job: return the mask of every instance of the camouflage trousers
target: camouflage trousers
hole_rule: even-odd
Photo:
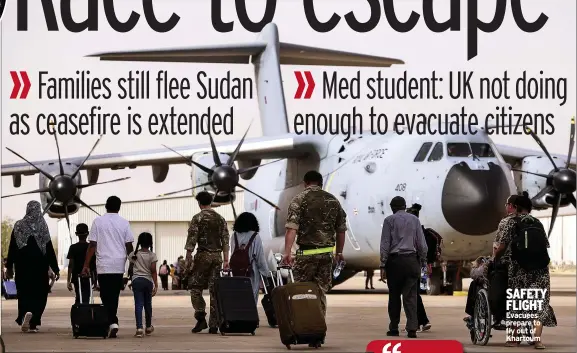
[[[206,313],[206,303],[202,295],[203,289],[208,288],[210,296],[210,311],[208,323],[210,328],[218,328],[216,309],[216,300],[214,294],[214,282],[220,276],[220,272],[222,268],[222,256],[220,252],[200,252],[195,255],[193,263],[193,267],[189,278],[188,285],[191,295],[191,303],[195,311],[195,315],[198,313]]]
[[[313,282],[317,284],[321,291],[321,308],[325,317],[327,305],[325,293],[331,288],[332,281],[333,255],[332,253],[324,253],[326,254],[306,255],[301,255],[296,257],[293,269],[293,274],[295,282]]]

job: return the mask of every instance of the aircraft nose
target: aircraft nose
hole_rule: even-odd
[[[467,163],[462,162],[453,166],[448,173],[443,188],[441,205],[443,214],[449,225],[462,234],[471,235],[484,235],[493,232],[497,229],[499,222],[505,215],[505,203],[510,193],[507,179],[501,167],[491,162],[488,163],[489,170],[472,170]]]

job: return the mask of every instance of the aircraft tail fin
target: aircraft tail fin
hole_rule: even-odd
[[[340,66],[359,67],[389,67],[395,64],[404,64],[402,60],[305,46],[279,42],[278,27],[273,23],[269,23],[261,31],[256,41],[250,43],[217,45],[172,49],[149,50],[143,51],[123,51],[94,54],[88,57],[97,57],[104,61],[130,61],[163,62],[241,64],[253,63],[255,67],[256,84],[262,130],[264,136],[272,136],[285,134],[289,132],[288,120],[280,65]]]

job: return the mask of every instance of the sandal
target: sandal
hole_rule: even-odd
[[[534,343],[534,347],[535,349],[539,349],[541,350],[546,349],[545,344],[544,346],[542,342],[536,342]]]

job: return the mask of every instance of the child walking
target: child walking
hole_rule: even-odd
[[[143,337],[145,333],[148,336],[152,334],[154,330],[152,323],[152,298],[157,292],[158,285],[157,266],[157,257],[153,250],[153,239],[150,233],[144,232],[139,235],[135,251],[130,255],[130,266],[128,272],[131,282],[134,295],[136,324],[137,328],[135,337]],[[142,314],[144,307],[146,329],[143,331]]]

